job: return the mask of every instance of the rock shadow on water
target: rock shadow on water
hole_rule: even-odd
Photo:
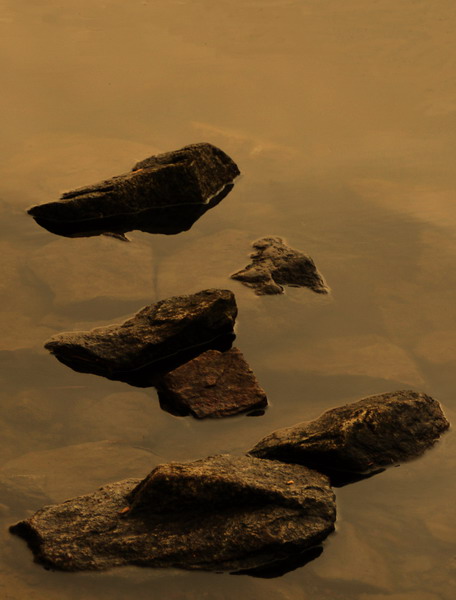
[[[131,172],[108,179],[93,185],[77,189],[63,194],[60,200],[34,206],[27,211],[38,224],[52,233],[68,237],[84,237],[108,234],[126,240],[124,233],[135,230],[156,234],[174,235],[189,230],[195,222],[209,210],[218,205],[234,188],[234,180],[240,173],[237,166],[228,155],[211,144],[200,143],[190,145],[178,150],[150,157],[136,164]]]
[[[272,562],[256,568],[241,570],[231,573],[233,575],[247,575],[258,578],[269,579],[280,577],[290,572],[303,567],[319,557],[322,553],[324,549],[322,544],[294,554],[288,554],[284,553],[283,557],[278,557]]]

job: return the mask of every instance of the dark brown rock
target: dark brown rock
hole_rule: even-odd
[[[175,234],[189,229],[195,221],[224,198],[233,186],[233,181],[239,174],[239,169],[229,156],[211,144],[201,143],[187,146],[179,150],[154,156],[137,163],[131,172],[85,187],[65,193],[58,201],[34,206],[27,211],[40,225],[54,233],[69,236],[89,236],[107,232],[119,235],[135,229],[152,233]]]
[[[190,361],[165,374],[159,379],[157,386],[161,405],[174,414],[185,415],[190,414],[197,418],[216,417],[223,417],[263,408],[267,406],[267,400],[266,395],[259,385],[254,374],[238,349],[233,348],[225,352],[221,352],[217,350],[208,350]]]
[[[449,425],[438,402],[425,394],[409,391],[400,391],[365,398],[357,402],[329,410],[315,420],[275,431],[263,439],[249,453],[256,457],[306,465],[329,475],[337,482],[343,483],[346,477],[350,481],[350,474],[365,475],[377,472],[385,467],[417,457],[433,445]]]
[[[304,467],[248,457],[222,455],[187,464],[172,463],[158,466],[142,481],[128,480],[106,486],[93,494],[73,499],[62,504],[44,507],[29,519],[11,527],[11,532],[25,538],[34,553],[36,561],[49,568],[68,571],[101,570],[129,564],[141,566],[233,571],[258,568],[315,547],[334,529],[335,513],[334,495],[325,476]]]
[[[234,294],[227,290],[209,289],[190,295],[173,297],[148,306],[144,308],[122,324],[102,327],[86,332],[71,332],[59,334],[53,337],[45,344],[46,348],[62,362],[77,371],[99,374],[109,378],[129,381],[147,371],[152,379],[155,371],[160,371],[168,359],[172,360],[195,350],[199,352],[232,332],[237,312]]]
[[[280,237],[264,237],[253,243],[254,252],[250,256],[252,262],[243,269],[235,273],[231,277],[254,289],[258,295],[275,294],[283,293],[283,285],[298,287],[308,287],[314,292],[324,294],[328,293],[328,289],[321,275],[318,271],[312,259],[308,256],[287,246]]]

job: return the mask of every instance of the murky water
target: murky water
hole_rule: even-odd
[[[423,458],[337,491],[339,516],[336,533],[328,538],[323,554],[310,564],[273,580],[200,573],[130,569],[86,575],[47,572],[35,564],[23,541],[8,534],[7,526],[45,504],[91,491],[104,483],[130,476],[143,477],[155,464],[225,452],[242,453],[272,429],[318,416],[323,410],[370,394],[405,388],[427,392],[441,401],[450,420],[456,421],[456,273],[455,132],[456,111],[455,48],[456,4],[450,0],[158,0],[125,2],[118,0],[0,0],[2,159],[0,168],[1,260],[1,312],[0,517],[2,526],[0,596],[6,600],[114,600],[127,598],[218,599],[238,597],[250,599],[450,600],[455,592],[455,441],[451,432]],[[272,404],[264,417],[203,422],[172,416],[160,410],[154,391],[73,372],[47,354],[42,343],[54,333],[120,321],[147,303],[175,294],[193,292],[209,287],[230,287],[236,294],[240,311],[236,344],[250,361]],[[63,239],[39,228],[24,212],[31,204],[57,199],[60,192],[126,171],[139,159],[199,141],[217,144],[237,161],[243,174],[230,195],[185,233],[168,237],[133,232],[131,245],[112,238]],[[296,288],[279,297],[259,297],[227,276],[245,265],[251,240],[270,234],[283,236],[291,246],[310,254],[332,288],[329,298]]]

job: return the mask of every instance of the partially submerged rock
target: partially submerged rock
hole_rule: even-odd
[[[438,402],[425,394],[409,391],[399,391],[365,398],[359,401],[329,410],[315,420],[275,431],[260,441],[249,453],[253,456],[304,465],[330,475],[334,482],[343,483],[350,480],[353,475],[370,475],[388,466],[417,457],[433,445],[449,425]]]
[[[188,230],[199,217],[222,200],[232,188],[234,179],[240,174],[238,167],[223,151],[208,143],[201,143],[187,146],[179,150],[150,157],[136,164],[131,172],[85,187],[64,193],[59,201],[33,206],[28,212],[43,227],[54,233],[69,236],[98,235],[105,232],[121,234],[134,229],[152,233],[174,234]]]
[[[171,412],[181,415],[190,414],[197,418],[214,417],[223,417],[263,408],[267,405],[266,395],[259,385],[254,374],[238,349],[233,348],[225,352],[221,352],[217,350],[209,350],[196,357],[192,360],[163,375],[158,381],[157,386],[161,405]]]
[[[329,291],[321,275],[318,271],[312,259],[308,256],[287,246],[280,237],[264,237],[253,243],[254,252],[250,256],[252,262],[243,269],[231,275],[232,278],[240,281],[255,290],[258,295],[275,294],[283,293],[283,285],[298,287],[309,287],[313,292],[325,294]]]
[[[128,480],[106,486],[91,495],[82,496],[58,505],[46,506],[29,519],[12,526],[11,532],[24,538],[35,555],[35,560],[48,568],[70,571],[103,570],[122,565],[232,571],[255,569],[318,545],[333,531],[336,514],[334,496],[325,476],[301,466],[243,456],[220,455],[191,463],[174,463],[159,465],[142,481]]]
[[[71,332],[55,335],[44,346],[63,363],[77,371],[98,374],[111,379],[129,381],[137,379],[141,381],[147,373],[153,379],[155,373],[163,369],[167,363],[196,350],[200,352],[232,332],[237,312],[234,294],[228,290],[209,289],[190,295],[173,297],[145,307],[124,323],[97,328],[87,332]]]

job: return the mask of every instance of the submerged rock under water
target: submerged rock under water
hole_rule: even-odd
[[[108,233],[120,236],[129,231],[138,230],[151,233],[176,234],[187,230],[207,211],[218,204],[232,189],[234,180],[240,173],[237,166],[230,157],[217,147],[207,143],[191,144],[179,150],[150,157],[136,164],[132,171],[95,184],[65,193],[60,200],[34,206],[27,211],[38,224],[56,234],[72,237],[97,235]]]
[[[243,269],[233,274],[231,278],[238,280],[255,291],[259,295],[281,294],[284,290],[283,285],[298,287],[307,287],[317,293],[326,294],[329,290],[311,258],[301,252],[288,247],[280,237],[264,237],[253,243],[254,252],[250,255],[252,262]]]
[[[250,452],[252,456],[304,465],[330,475],[334,485],[353,481],[358,476],[366,476],[378,472],[388,466],[418,457],[435,443],[449,425],[438,402],[425,394],[409,391],[399,391],[368,397],[356,402],[329,410],[315,420],[275,431],[260,441]]]
[[[181,356],[188,360],[186,354],[191,353],[195,350],[199,353],[207,347],[216,346],[228,336],[232,335],[237,309],[234,294],[228,290],[210,289],[190,295],[173,297],[145,307],[124,323],[102,327],[87,331],[62,333],[52,337],[45,346],[58,360],[77,371],[97,374],[112,379],[120,380],[139,385],[152,385],[155,375]]]
[[[11,527],[11,532],[24,538],[35,555],[36,561],[49,568],[67,571],[102,570],[124,565],[167,567],[237,572],[262,569],[280,563],[284,571],[288,556],[296,568],[296,557],[320,544],[333,531],[336,515],[334,495],[325,476],[301,466],[243,456],[220,455],[191,463],[174,463],[159,465],[143,480],[128,480],[105,486],[93,494],[79,497],[57,505],[46,506],[30,518]]]

